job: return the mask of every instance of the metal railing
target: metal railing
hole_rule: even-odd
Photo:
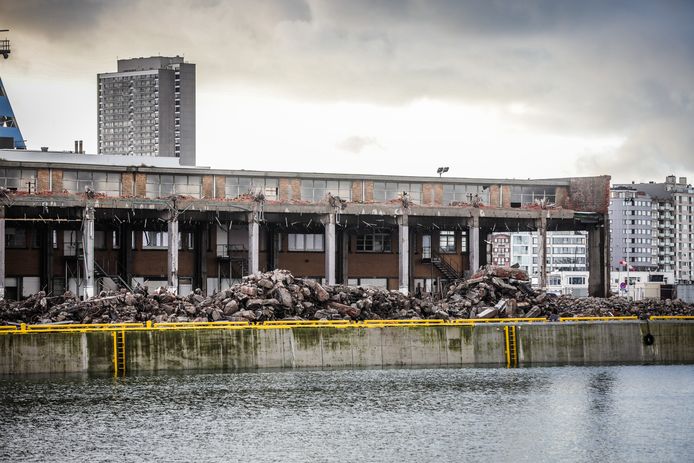
[[[347,320],[283,320],[259,322],[237,321],[202,322],[170,322],[154,323],[150,321],[106,324],[55,324],[33,325],[29,324],[11,325],[0,325],[0,334],[67,333],[126,331],[147,331],[154,330],[158,331],[177,330],[236,330],[253,329],[257,330],[286,329],[307,327],[320,328],[373,328],[396,327],[451,326],[469,326],[489,324],[546,323],[553,323],[545,318],[491,318],[489,319],[456,319],[452,320],[432,319],[378,320],[351,321]],[[590,322],[635,321],[639,318],[635,316],[618,316],[616,317],[561,317],[558,322]],[[694,316],[650,316],[650,320],[694,320]]]

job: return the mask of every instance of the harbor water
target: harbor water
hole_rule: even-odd
[[[271,462],[380,461],[413,462],[440,461],[692,461],[694,446],[694,366],[656,366],[554,367],[519,369],[482,368],[305,370],[275,370],[229,373],[178,373],[120,378],[77,376],[6,377],[0,379],[0,461],[266,461]]]

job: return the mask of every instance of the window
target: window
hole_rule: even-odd
[[[29,184],[31,184],[31,190],[35,191],[35,180],[37,176],[36,170],[30,169],[26,169],[0,168],[0,186],[3,186],[9,189],[15,189],[18,191],[29,191]]]
[[[202,184],[202,176],[174,175],[163,175],[147,175],[146,196],[150,198],[155,198],[164,197],[172,195],[180,195],[191,196],[197,198],[201,198]]]
[[[443,203],[446,205],[453,205],[465,203],[467,204],[471,203],[473,198],[477,195],[483,204],[489,204],[489,192],[488,187],[480,185],[443,184]]]
[[[168,247],[168,231],[143,231],[142,242],[143,249],[164,248]]]
[[[456,249],[455,240],[455,231],[440,231],[439,238],[439,248],[441,253],[455,253]]]
[[[511,186],[511,207],[520,207],[527,204],[534,204],[536,200],[545,199],[551,203],[555,203],[555,192],[556,188],[551,186],[546,187],[540,186]]]
[[[279,181],[275,178],[238,177],[234,176],[227,176],[225,182],[225,197],[230,198],[237,198],[246,194],[256,194],[262,191],[266,199],[275,201],[278,197],[278,187]]]
[[[63,188],[71,193],[84,193],[87,187],[98,193],[102,193],[108,196],[119,196],[121,193],[121,177],[120,173],[110,172],[112,173],[102,172],[80,171],[63,171]]]
[[[168,248],[168,231],[144,231],[143,234],[142,243],[143,249],[163,249]],[[186,232],[178,232],[178,249],[191,250],[194,248],[194,238],[192,233]]]
[[[379,202],[386,202],[397,198],[404,193],[403,192],[407,193],[410,201],[417,203],[421,203],[422,185],[417,183],[404,183],[382,182],[374,182],[374,201]]]
[[[120,249],[120,234],[118,231],[114,230],[113,232],[112,230],[112,249]]]
[[[375,232],[371,233],[357,235],[357,252],[391,252],[391,235],[387,232]]]
[[[106,249],[106,232],[102,230],[95,230],[94,233],[94,248],[99,250],[103,250]]]
[[[323,252],[323,242],[324,236],[321,234],[288,234],[288,251],[295,251],[318,252]]]
[[[352,180],[301,180],[301,199],[307,201],[318,202],[324,200],[327,196],[328,192],[334,196],[339,196],[341,199],[349,201],[351,200],[351,194]]]
[[[26,229],[20,228],[10,227],[6,227],[5,232],[5,244],[6,248],[27,248]]]
[[[557,275],[550,275],[548,279],[548,285],[551,286],[561,286],[561,276]]]
[[[585,277],[581,276],[571,276],[567,279],[569,280],[568,284],[571,285],[584,285],[585,283]]]

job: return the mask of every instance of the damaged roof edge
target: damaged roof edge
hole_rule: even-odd
[[[0,162],[5,165],[15,167],[78,169],[109,171],[137,171],[142,173],[236,176],[306,179],[347,180],[365,180],[428,183],[451,183],[493,185],[570,186],[572,178],[599,178],[603,176],[536,179],[517,179],[413,176],[342,173],[267,171],[220,169],[198,166],[178,166],[178,158],[170,157],[157,157],[106,155],[93,155],[56,152],[48,152],[5,150],[0,150]]]

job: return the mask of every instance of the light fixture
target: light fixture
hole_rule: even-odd
[[[437,172],[439,174],[440,178],[444,172],[445,173],[449,171],[449,167],[438,167]]]

